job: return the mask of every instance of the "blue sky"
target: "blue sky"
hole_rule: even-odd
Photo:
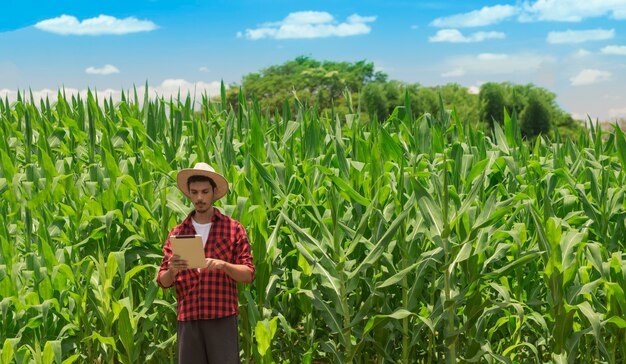
[[[76,93],[91,88],[116,98],[120,91],[148,82],[151,94],[167,94],[181,90],[206,90],[211,95],[217,95],[219,82],[239,83],[243,75],[304,55],[320,60],[372,62],[392,79],[429,86],[456,82],[475,91],[485,82],[532,83],[555,92],[560,107],[576,116],[615,120],[626,116],[626,0],[429,1],[307,0],[261,1],[257,0],[179,1],[145,0],[133,1],[5,0],[0,15],[0,97],[15,97],[16,90],[32,89],[37,96],[55,92],[61,87]]]

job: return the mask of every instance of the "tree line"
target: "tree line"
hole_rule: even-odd
[[[557,133],[563,136],[575,137],[583,127],[583,122],[574,119],[556,103],[556,95],[549,90],[530,84],[523,85],[491,82],[481,85],[479,92],[471,92],[468,88],[454,83],[438,86],[423,86],[418,83],[408,83],[396,80],[389,80],[387,73],[376,71],[373,63],[364,61],[350,62],[318,61],[304,55],[279,65],[274,65],[243,77],[241,85],[233,84],[227,89],[227,100],[235,109],[242,93],[257,100],[262,109],[271,114],[283,112],[286,106],[293,107],[295,101],[310,106],[314,106],[322,112],[349,112],[349,97],[356,105],[363,118],[381,121],[387,119],[399,107],[409,107],[415,117],[438,113],[442,107],[446,110],[454,110],[465,122],[478,127],[492,128],[494,123],[503,123],[505,113],[517,117],[524,137],[531,139],[539,135],[552,137]]]

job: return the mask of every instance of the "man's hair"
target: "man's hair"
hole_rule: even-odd
[[[198,182],[209,182],[214,190],[217,188],[216,183],[209,177],[202,175],[193,175],[188,178],[187,185],[189,191],[191,183]]]

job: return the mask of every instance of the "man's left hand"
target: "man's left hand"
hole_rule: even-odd
[[[223,261],[218,259],[206,258],[205,261],[206,261],[206,265],[205,269],[212,270],[218,269],[223,270],[226,264],[227,263]]]

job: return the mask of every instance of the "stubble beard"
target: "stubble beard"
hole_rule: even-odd
[[[211,205],[206,203],[203,203],[201,206],[197,205],[196,206],[196,211],[200,213],[204,213],[208,212],[211,207]]]

